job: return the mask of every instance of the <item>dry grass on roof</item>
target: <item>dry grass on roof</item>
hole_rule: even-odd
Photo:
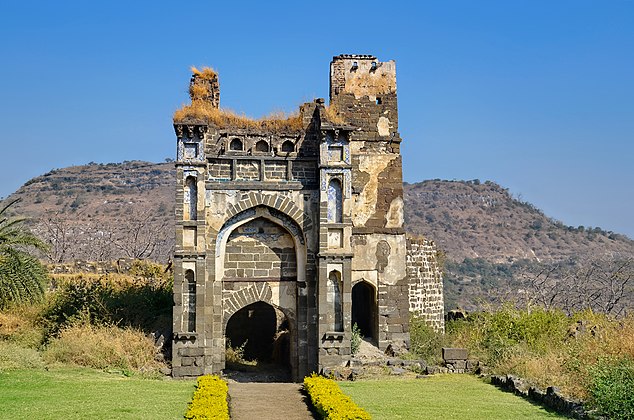
[[[203,99],[209,96],[210,94],[209,89],[203,84],[198,83],[194,83],[190,85],[189,89],[190,97],[194,99],[195,100],[199,99]]]
[[[233,111],[220,109],[214,107],[206,101],[195,100],[192,104],[183,106],[174,113],[173,119],[175,123],[192,122],[204,122],[219,128],[232,128],[258,130],[279,131],[301,131],[303,127],[302,119],[298,112],[289,115],[281,112],[271,114],[259,119],[255,119],[242,115],[237,114]]]
[[[217,77],[217,73],[213,68],[209,67],[203,67],[200,71],[197,67],[193,66],[189,69],[193,72],[192,73],[205,80],[210,80],[216,77]]]
[[[335,104],[331,104],[324,108],[324,113],[323,115],[328,122],[335,125],[341,125],[345,124],[345,120],[340,114]]]

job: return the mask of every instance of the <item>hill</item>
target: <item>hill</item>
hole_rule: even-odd
[[[446,308],[457,306],[473,308],[477,301],[491,301],[502,293],[512,293],[519,275],[536,264],[575,260],[588,260],[600,257],[634,257],[634,241],[622,235],[597,228],[567,226],[546,216],[531,204],[516,199],[504,188],[492,182],[431,180],[413,184],[405,184],[405,224],[408,232],[434,239],[445,256]],[[7,199],[20,199],[15,208],[16,213],[29,217],[34,231],[54,244],[47,258],[52,262],[62,262],[75,259],[108,260],[123,257],[148,258],[164,262],[170,258],[174,240],[172,228],[174,210],[173,163],[153,163],[134,161],[117,164],[90,164],[54,170],[31,180]]]

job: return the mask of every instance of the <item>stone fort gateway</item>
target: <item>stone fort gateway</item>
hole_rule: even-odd
[[[425,239],[408,238],[403,227],[403,186],[398,121],[395,61],[380,62],[372,55],[338,55],[330,62],[330,100],[327,107],[323,98],[301,105],[297,114],[285,118],[252,120],[219,109],[219,76],[212,69],[195,70],[190,81],[191,104],[174,113],[174,126],[177,136],[176,185],[176,248],[174,257],[173,376],[184,377],[221,372],[225,367],[225,346],[244,346],[245,356],[286,366],[295,382],[310,373],[345,366],[350,362],[353,324],[381,350],[403,351],[409,344],[409,312],[417,313],[438,331],[444,328],[442,278],[437,264],[435,244]]]

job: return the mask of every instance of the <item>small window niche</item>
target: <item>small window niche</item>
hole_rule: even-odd
[[[343,203],[343,193],[342,184],[340,180],[336,178],[332,178],[328,184],[327,197],[328,201],[327,214],[327,221],[330,223],[342,223]]]
[[[183,214],[184,220],[197,220],[197,195],[198,197],[196,178],[191,176],[186,178],[184,189],[184,203]]]
[[[296,151],[295,150],[295,145],[290,141],[288,140],[284,142],[283,143],[281,147],[281,151],[284,152],[288,153]]]
[[[193,270],[186,270],[184,275],[183,292],[183,329],[187,332],[195,332],[196,328],[196,282],[194,272]]]
[[[327,284],[327,302],[332,305],[332,313],[334,316],[331,323],[334,332],[343,332],[343,319],[342,296],[342,289],[341,272],[334,270],[329,273]]]
[[[270,147],[268,143],[262,139],[255,144],[255,151],[258,152],[262,153],[266,153],[270,151]]]
[[[229,150],[232,151],[243,151],[243,145],[242,141],[238,138],[233,138],[230,142],[229,146]]]

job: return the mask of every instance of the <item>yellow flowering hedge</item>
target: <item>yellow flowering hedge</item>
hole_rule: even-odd
[[[227,383],[215,375],[205,375],[198,377],[197,381],[196,390],[185,414],[185,419],[193,419],[197,420],[208,419],[224,419],[229,420],[229,412],[227,399],[228,391]]]
[[[311,399],[313,405],[323,419],[338,420],[351,420],[355,419],[368,420],[372,418],[366,411],[359,407],[347,396],[343,393],[335,381],[313,374],[309,377],[304,378],[304,388],[308,393]]]

